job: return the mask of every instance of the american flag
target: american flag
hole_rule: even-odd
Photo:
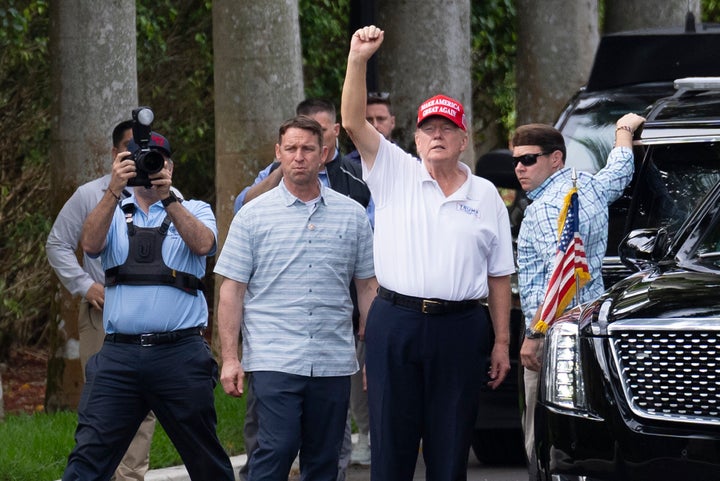
[[[558,221],[559,238],[554,267],[543,302],[540,319],[536,324],[533,330],[544,334],[557,317],[562,314],[575,296],[577,289],[582,288],[590,279],[589,269],[583,243],[579,233],[579,206],[577,188],[573,187],[566,196]]]

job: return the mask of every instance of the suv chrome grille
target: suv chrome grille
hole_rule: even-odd
[[[613,356],[621,378],[626,398],[632,411],[639,416],[647,418],[718,425],[720,421],[720,328],[716,319],[711,324],[706,319],[690,326],[688,320],[659,324],[656,320],[622,321],[615,323],[609,328]]]

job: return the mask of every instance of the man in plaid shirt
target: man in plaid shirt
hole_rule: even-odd
[[[558,219],[566,195],[573,186],[572,169],[565,167],[566,148],[562,134],[555,128],[542,124],[529,124],[517,128],[511,140],[515,173],[523,189],[532,202],[526,210],[517,241],[518,278],[521,304],[527,329],[519,357],[524,368],[525,408],[523,423],[526,450],[530,466],[534,466],[533,453],[534,408],[537,400],[537,385],[543,336],[531,329],[539,319],[545,293],[553,270],[558,238]],[[578,172],[576,182],[579,200],[579,231],[585,247],[591,278],[580,292],[580,302],[592,300],[604,291],[601,268],[607,244],[608,206],[619,197],[632,179],[634,168],[632,141],[634,132],[644,121],[643,117],[630,113],[619,119],[616,124],[615,145],[608,158],[606,166],[593,175],[586,172]]]

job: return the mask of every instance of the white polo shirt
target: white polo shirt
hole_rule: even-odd
[[[507,209],[493,184],[473,174],[463,162],[458,164],[467,174],[467,181],[447,199],[436,181],[431,177],[424,164],[392,143],[382,138],[373,168],[369,172],[363,162],[363,176],[371,191],[376,210],[374,253],[375,272],[380,285],[404,295],[456,301],[488,297],[487,276],[500,277],[515,272],[510,228]]]

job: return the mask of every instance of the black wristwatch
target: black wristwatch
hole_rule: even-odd
[[[540,339],[545,337],[545,334],[541,332],[533,330],[529,328],[525,330],[525,338],[530,339]]]
[[[178,198],[171,190],[167,198],[161,200],[162,205],[166,208],[171,204],[180,200]]]

